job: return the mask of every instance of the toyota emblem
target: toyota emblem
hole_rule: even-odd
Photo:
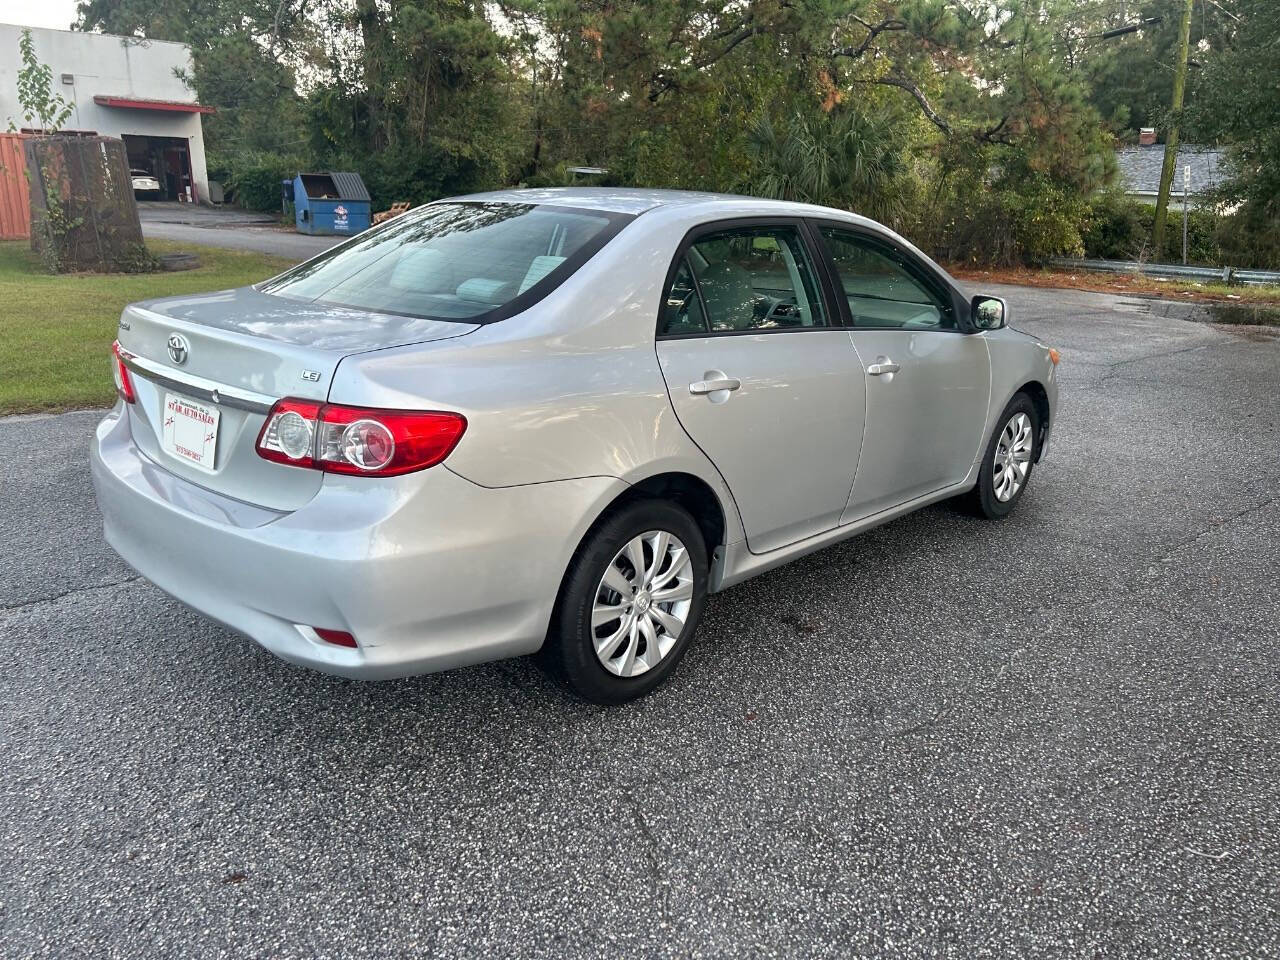
[[[175,364],[181,365],[185,363],[189,354],[189,345],[185,337],[177,333],[171,333],[168,338],[167,345],[168,353],[170,357]]]

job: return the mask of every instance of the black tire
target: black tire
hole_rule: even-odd
[[[650,499],[628,503],[598,523],[583,541],[568,569],[540,658],[545,667],[580,697],[594,703],[608,705],[621,704],[644,696],[664,681],[678,665],[696,631],[705,603],[709,570],[705,543],[697,524],[685,509],[669,501]],[[693,595],[678,641],[657,664],[638,676],[623,677],[606,670],[596,653],[591,617],[596,595],[607,567],[629,541],[650,531],[663,531],[677,537],[684,545],[692,564]]]
[[[1039,414],[1033,401],[1024,392],[1015,395],[997,419],[982,459],[977,482],[969,498],[969,505],[978,514],[992,520],[1002,519],[1011,513],[1029,486],[1039,452],[1040,438]],[[1030,419],[1032,439],[1032,450],[1025,477],[1013,495],[1008,500],[1000,500],[996,493],[994,471],[995,459],[1002,432],[1014,417],[1020,413],[1025,414]]]

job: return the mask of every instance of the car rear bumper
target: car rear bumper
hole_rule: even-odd
[[[591,478],[495,489],[483,488],[440,467],[398,478],[380,479],[328,475],[314,499],[293,512],[272,511],[227,498],[167,472],[137,449],[119,405],[98,427],[91,455],[93,477],[107,541],[142,576],[190,607],[251,638],[283,659],[331,673],[366,679],[399,677],[531,652],[541,646],[564,571],[588,524],[627,485],[613,478]],[[357,637],[356,650],[318,640],[311,627],[342,630]]]

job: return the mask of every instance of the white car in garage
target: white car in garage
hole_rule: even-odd
[[[148,171],[141,169],[131,169],[130,174],[133,191],[137,199],[153,199],[159,196],[161,188],[158,178]]]

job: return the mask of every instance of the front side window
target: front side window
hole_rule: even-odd
[[[659,334],[667,335],[797,329],[826,326],[827,322],[813,268],[797,229],[790,226],[762,226],[730,229],[705,235],[694,242],[676,272],[664,302],[664,312]]]
[[[330,252],[262,284],[259,289],[268,293],[372,311],[448,320],[481,321],[522,297],[525,307],[569,276],[580,263],[631,218],[608,213],[544,205],[495,203],[447,203],[431,205],[393,221],[386,227],[353,239]],[[543,280],[545,284],[526,297]]]
[[[950,303],[919,279],[903,257],[891,247],[851,231],[822,227],[821,232],[827,243],[838,279],[848,303],[853,327],[925,329],[955,329],[954,311]]]

